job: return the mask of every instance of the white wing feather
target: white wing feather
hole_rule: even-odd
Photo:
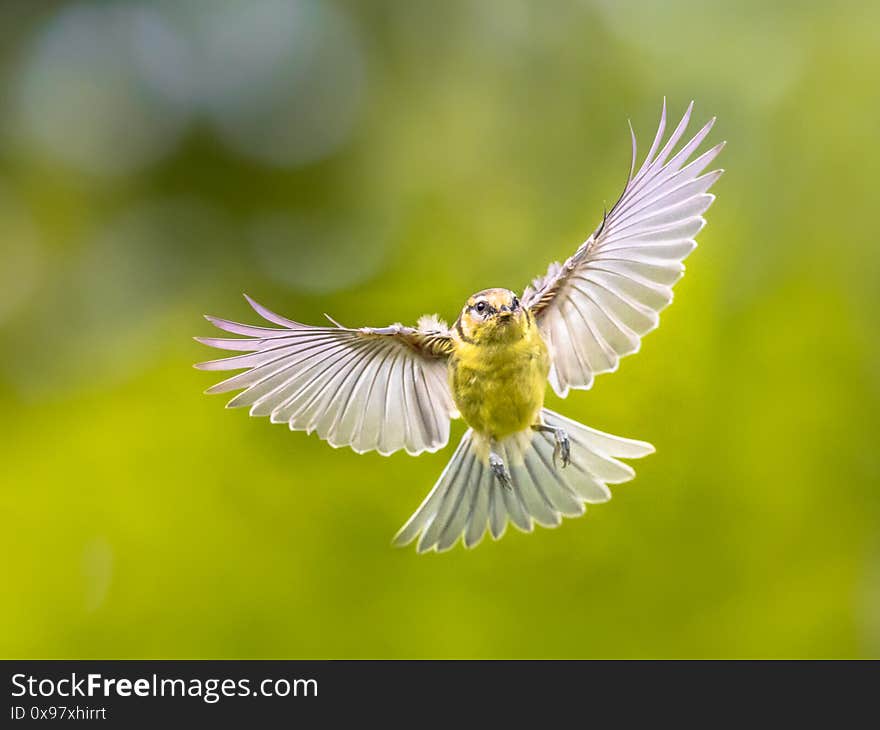
[[[208,317],[216,327],[244,338],[195,338],[206,345],[248,353],[196,364],[202,370],[245,370],[207,389],[207,394],[241,390],[226,407],[249,407],[252,416],[268,416],[273,423],[287,423],[291,429],[316,433],[335,447],[349,446],[359,453],[374,450],[386,455],[403,448],[413,455],[442,448],[448,441],[453,404],[447,380],[445,359],[421,353],[412,343],[421,339],[444,338],[446,332],[414,330],[397,325],[381,329],[308,326],[283,318],[248,298],[248,302],[262,317],[280,328],[256,327]]]
[[[615,370],[621,357],[638,351],[641,337],[658,326],[660,313],[672,300],[672,286],[684,273],[683,261],[696,246],[695,237],[706,222],[702,216],[715,197],[707,192],[724,170],[702,173],[724,147],[722,142],[689,162],[716,120],[712,119],[670,159],[690,120],[693,102],[664,146],[660,149],[666,123],[665,100],[659,128],[644,163],[635,175],[636,143],[632,133],[632,167],[625,190],[602,224],[564,265],[551,264],[546,275],[525,291],[522,302],[534,312],[553,359],[549,382],[560,397],[567,395],[569,388],[589,389],[596,374]]]

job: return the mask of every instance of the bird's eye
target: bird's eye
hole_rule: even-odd
[[[513,299],[512,304],[512,308],[514,309],[518,309],[520,305],[520,303],[516,295]]]
[[[475,307],[476,311],[480,312],[481,313],[485,312],[487,306],[485,302],[483,301],[477,303]]]

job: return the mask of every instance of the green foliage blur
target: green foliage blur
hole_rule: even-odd
[[[322,0],[75,2],[4,2],[0,44],[0,655],[7,658],[678,657],[880,657],[880,259],[877,182],[880,165],[880,6],[876,3],[656,2],[483,0],[350,2]],[[214,333],[202,313],[256,323],[240,292],[302,322],[319,323],[325,311],[346,325],[412,323],[425,311],[453,319],[467,294],[490,285],[520,288],[583,241],[621,190],[630,162],[629,118],[645,153],[654,133],[664,95],[676,120],[693,97],[696,125],[717,114],[711,143],[727,139],[708,223],[658,330],[612,375],[550,407],[599,429],[652,442],[658,448],[609,502],[562,526],[438,555],[391,549],[389,540],[425,496],[453,449],[422,457],[359,455],[224,407],[224,397],[201,394],[217,378],[190,365],[216,355],[190,338]]]

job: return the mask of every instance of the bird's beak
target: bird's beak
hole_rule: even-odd
[[[499,318],[503,320],[509,319],[513,314],[512,310],[508,307],[502,306],[498,313]]]

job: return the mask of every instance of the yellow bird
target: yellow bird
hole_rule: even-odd
[[[641,337],[658,326],[658,313],[672,301],[671,287],[684,273],[683,259],[697,246],[694,239],[706,222],[702,216],[715,198],[707,192],[723,171],[703,172],[723,148],[724,142],[694,157],[714,122],[714,118],[673,154],[689,123],[693,102],[664,145],[666,106],[664,101],[659,128],[644,162],[636,173],[636,141],[631,128],[633,164],[623,193],[596,230],[564,264],[555,263],[521,295],[500,287],[472,294],[451,329],[435,315],[422,317],[415,328],[396,324],[382,328],[345,328],[331,319],[332,326],[312,327],[281,317],[247,297],[254,310],[275,327],[253,326],[207,317],[216,326],[241,338],[195,338],[206,345],[246,353],[195,365],[204,370],[245,370],[207,390],[208,394],[240,390],[227,407],[249,406],[251,414],[318,435],[335,447],[349,446],[359,453],[374,450],[386,455],[404,448],[411,455],[440,450],[448,443],[451,419],[461,417],[469,427],[433,489],[395,537],[395,544],[405,545],[418,538],[418,551],[450,549],[461,537],[466,548],[476,546],[487,530],[498,540],[509,523],[530,532],[535,522],[548,527],[560,524],[562,516],[582,515],[586,504],[610,500],[608,485],[631,480],[635,471],[618,459],[642,457],[654,451],[650,444],[602,433],[543,408],[547,382],[563,398],[572,389],[589,389],[595,375],[616,370],[620,358],[638,350]]]

